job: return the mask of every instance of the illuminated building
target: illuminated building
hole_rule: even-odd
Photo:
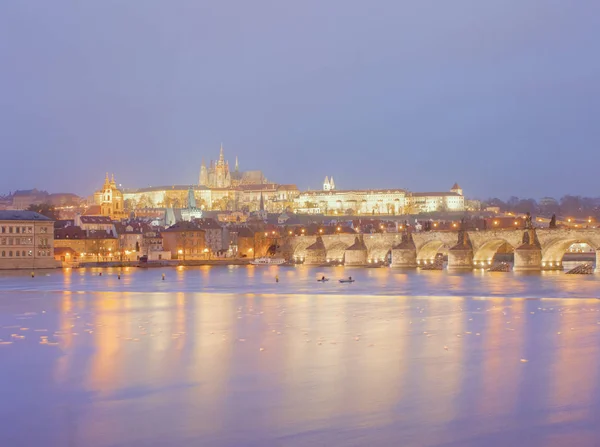
[[[0,211],[0,269],[21,269],[54,268],[61,265],[54,260],[54,222],[47,217],[32,211]]]

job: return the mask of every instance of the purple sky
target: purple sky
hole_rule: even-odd
[[[598,122],[600,103],[600,4],[597,0],[373,1],[355,0],[305,1],[104,0],[100,1],[0,1],[0,193],[32,187],[87,195],[101,185],[105,171],[115,172],[117,181],[128,187],[196,183],[201,159],[216,158],[221,140],[231,164],[237,154],[242,169],[261,169],[273,181],[318,189],[325,175],[333,175],[339,188],[400,187],[416,191],[447,190],[457,180],[469,197],[558,196],[568,193],[599,196],[600,126]]]

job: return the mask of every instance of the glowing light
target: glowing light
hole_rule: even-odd
[[[516,221],[515,220],[514,225],[518,225],[518,221]]]
[[[305,231],[305,229],[301,229],[301,232],[304,233]]]
[[[456,227],[458,225],[455,223],[453,223],[453,227]]]
[[[183,252],[182,248],[181,250],[180,248],[178,251],[178,254],[182,254]]]
[[[498,225],[498,221],[494,221],[494,223],[493,221],[494,225]]]
[[[319,229],[319,233],[323,233],[323,229]]]

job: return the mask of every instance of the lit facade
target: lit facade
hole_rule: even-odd
[[[118,188],[113,175],[110,181],[107,172],[102,189],[95,192],[94,195],[94,203],[100,207],[100,215],[109,217],[114,220],[118,220],[127,218],[127,213],[125,212],[124,201],[124,197],[122,191]]]
[[[24,269],[55,268],[61,266],[54,258],[54,222],[43,215],[30,211],[0,211],[0,269]]]

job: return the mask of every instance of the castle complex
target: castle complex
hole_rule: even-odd
[[[273,213],[292,212],[310,214],[349,215],[397,215],[439,211],[462,211],[466,208],[462,189],[456,184],[447,192],[418,193],[400,189],[346,190],[337,189],[333,176],[326,176],[321,191],[299,191],[296,185],[272,183],[267,180],[261,171],[240,171],[237,157],[232,171],[221,144],[218,160],[207,165],[202,161],[197,185],[172,185],[119,191],[113,176],[111,181],[106,177],[103,188],[94,194],[95,202],[99,207],[98,214],[117,219],[127,216],[127,212],[146,210],[156,210],[156,215],[165,215],[165,210],[180,210],[181,216],[200,215],[202,210],[257,212],[261,211]],[[173,220],[173,211],[166,214]]]
[[[198,185],[210,188],[229,188],[239,186],[243,184],[248,185],[256,184],[257,185],[268,183],[261,171],[254,171],[240,172],[237,156],[235,162],[235,169],[231,173],[229,167],[229,162],[225,160],[224,155],[223,147],[221,144],[219,158],[215,164],[212,160],[208,169],[203,161],[201,166]]]

